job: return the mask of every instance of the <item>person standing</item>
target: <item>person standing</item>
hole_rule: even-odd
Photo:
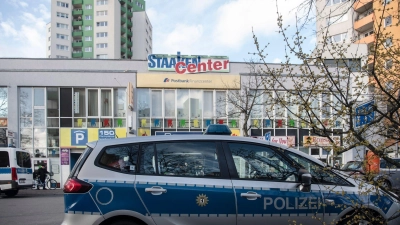
[[[43,190],[46,190],[45,184],[46,174],[48,174],[49,173],[46,168],[46,165],[45,164],[41,164],[43,165],[38,169],[37,173],[41,182],[43,186]],[[37,185],[37,190],[39,190],[39,188]]]

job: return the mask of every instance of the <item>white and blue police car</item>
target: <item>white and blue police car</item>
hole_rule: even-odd
[[[362,185],[338,171],[327,168],[322,162],[297,150],[261,140],[249,138],[214,135],[176,135],[172,136],[157,136],[104,140],[88,143],[86,149],[77,162],[64,186],[65,214],[63,225],[96,224],[128,225],[217,224],[335,224],[383,224],[400,225],[400,204],[396,195],[382,190],[377,190],[366,184]]]

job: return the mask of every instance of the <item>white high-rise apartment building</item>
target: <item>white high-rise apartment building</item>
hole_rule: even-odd
[[[51,0],[51,21],[47,26],[47,31],[46,50],[48,58],[67,58],[120,59],[124,58],[141,60],[147,59],[147,55],[152,53],[152,26],[148,17],[145,11],[145,0]]]

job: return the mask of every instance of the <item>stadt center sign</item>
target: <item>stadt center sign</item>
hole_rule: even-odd
[[[229,58],[226,56],[218,56],[196,55],[182,55],[178,51],[176,55],[152,54],[148,55],[148,71],[174,71],[179,74],[188,74],[209,72],[228,73],[229,71]]]

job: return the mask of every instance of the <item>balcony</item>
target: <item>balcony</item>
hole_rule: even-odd
[[[133,16],[133,13],[129,11],[127,13],[127,17],[130,18],[134,17]]]
[[[367,44],[374,43],[375,41],[375,35],[373,34],[371,35],[370,35],[366,37],[360,38],[359,40],[355,41],[355,44]]]
[[[83,46],[83,42],[80,40],[81,41],[76,41],[72,42],[72,47],[82,47]]]
[[[132,47],[132,42],[128,41],[127,42],[127,47],[130,48]]]
[[[121,15],[126,14],[127,13],[127,9],[123,7],[121,7]]]
[[[127,50],[126,49],[121,47],[121,52],[122,54],[126,54]]]
[[[121,35],[125,34],[127,31],[127,29],[123,27],[121,27]]]
[[[128,37],[132,37],[132,32],[129,30],[127,30],[127,33]]]
[[[73,0],[72,3],[74,5],[82,5],[83,4],[83,0]]]
[[[83,15],[83,10],[81,9],[75,9],[72,11],[72,15],[75,16]]]
[[[119,0],[119,1],[121,5],[125,5],[127,2],[127,0]]]
[[[364,17],[359,19],[360,20],[355,21],[354,25],[354,29],[358,31],[359,32],[364,32],[368,30],[373,29],[374,13],[372,13]]]
[[[81,30],[75,30],[72,32],[72,36],[75,37],[83,36],[83,31]]]
[[[127,41],[128,40],[124,37],[121,37],[121,44],[125,44]]]
[[[128,28],[131,28],[132,26],[132,22],[129,20],[127,20],[127,24]]]
[[[132,52],[128,50],[127,53],[128,58],[132,57]]]
[[[127,1],[127,5],[128,9],[131,9],[133,7],[133,3],[131,1]]]
[[[127,23],[127,19],[126,18],[122,18],[121,16],[121,25],[123,25]]]
[[[83,52],[79,51],[75,52],[72,53],[72,58],[82,58],[83,56]]]
[[[82,26],[83,25],[83,21],[81,20],[73,20],[72,23],[73,26]]]
[[[373,0],[359,0],[361,1],[357,1],[353,4],[353,8],[356,12],[361,13],[372,7]]]

